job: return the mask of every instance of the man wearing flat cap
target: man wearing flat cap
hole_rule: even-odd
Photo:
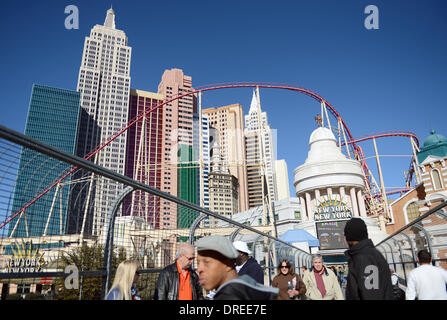
[[[346,300],[393,300],[392,290],[391,275],[388,264],[384,257],[375,247],[372,241],[368,237],[367,227],[364,221],[360,218],[352,218],[345,224],[344,234],[349,247],[345,254],[348,260],[348,272],[346,288]]]
[[[215,235],[217,236],[210,236],[199,239],[196,244],[198,255],[198,264],[197,271],[200,283],[205,290],[209,291],[215,289],[214,300],[276,300],[278,295],[278,289],[264,286],[258,283],[250,276],[244,275],[239,277],[235,268],[238,255],[237,251],[230,240],[227,237]]]

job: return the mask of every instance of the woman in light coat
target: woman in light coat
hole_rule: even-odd
[[[307,289],[306,293],[306,297],[311,300],[344,300],[343,294],[340,287],[337,277],[332,270],[326,268],[323,264],[323,257],[320,255],[313,255],[312,258],[313,267],[305,271],[303,281]]]

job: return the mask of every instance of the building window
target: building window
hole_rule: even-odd
[[[440,174],[438,170],[437,169],[433,169],[431,172],[433,182],[434,190],[437,190],[442,189],[442,183]]]
[[[419,206],[417,205],[418,204],[414,202],[407,206],[406,211],[408,222],[409,223],[418,218],[420,214],[419,211]]]

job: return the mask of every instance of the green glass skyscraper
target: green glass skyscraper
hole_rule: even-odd
[[[69,164],[57,160],[29,149],[23,148],[20,157],[11,214],[19,213],[9,224],[8,235],[14,237],[31,237],[65,234],[69,192],[71,187],[67,184],[59,184],[24,210],[21,209],[50,185],[68,168]],[[80,92],[33,84],[25,131],[25,135],[69,153],[74,154],[75,150],[78,125],[80,102]]]

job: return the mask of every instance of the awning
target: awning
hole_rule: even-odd
[[[301,229],[292,229],[294,230],[289,230],[283,234],[280,238],[280,240],[287,242],[291,244],[297,242],[307,242],[310,248],[311,247],[318,247],[319,245],[319,240],[315,237],[305,230]]]

